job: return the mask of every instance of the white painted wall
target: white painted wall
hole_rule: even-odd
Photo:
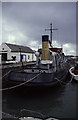
[[[0,45],[0,51],[6,52],[4,51],[11,52],[11,50],[5,43],[2,43],[1,47]]]
[[[32,54],[32,61],[36,61],[36,58],[35,54],[36,53]]]
[[[1,54],[0,56],[0,65],[1,63]]]
[[[21,55],[23,55],[23,57],[22,61],[24,62],[25,61],[30,62],[28,61],[33,61],[32,58],[32,53],[22,53],[21,51]],[[12,59],[12,56],[16,56],[16,62],[20,61],[20,52],[11,52],[11,54],[9,54],[9,58]],[[34,60],[35,62],[35,57]]]
[[[36,57],[35,54],[29,53],[22,53],[21,51],[21,55],[23,55],[23,57],[22,61],[24,62],[25,61],[29,62],[30,61],[36,61]],[[11,58],[12,60],[12,56],[16,56],[16,62],[20,61],[20,52],[12,52],[8,54],[10,60]]]
[[[13,57],[16,56],[16,62],[19,62],[20,60],[20,53],[18,52],[12,52],[8,53],[8,58],[11,59],[12,59],[12,55]]]
[[[0,53],[7,53],[7,58],[8,60],[11,52],[11,49],[4,43],[3,42],[1,46],[0,44]]]

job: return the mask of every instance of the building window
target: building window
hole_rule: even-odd
[[[30,59],[30,55],[28,55],[28,61]]]
[[[2,61],[7,61],[7,53],[2,53]]]

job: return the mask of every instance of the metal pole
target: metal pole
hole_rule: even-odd
[[[52,29],[52,22],[50,25],[50,29],[46,29],[44,30],[49,30],[50,32],[50,41],[52,45],[52,30],[59,30],[57,29]]]
[[[50,38],[52,44],[52,22],[50,25]]]
[[[20,52],[20,63],[21,61],[21,48],[19,48]]]

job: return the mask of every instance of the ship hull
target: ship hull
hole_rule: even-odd
[[[44,87],[53,86],[57,84],[61,84],[59,83],[64,84],[66,83],[64,82],[66,78],[68,72],[65,68],[64,70],[61,70],[57,72],[51,73],[32,73],[18,72],[11,72],[8,78],[8,81],[7,81],[9,85],[14,85],[18,87],[22,86],[33,87]],[[18,85],[20,86],[17,86]]]

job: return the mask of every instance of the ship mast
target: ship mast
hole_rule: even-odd
[[[55,30],[59,30],[57,29],[52,29],[52,24],[51,22],[50,27],[49,29],[45,29],[45,31],[49,30],[50,32],[50,44],[52,44],[52,34],[53,32],[51,31]]]

